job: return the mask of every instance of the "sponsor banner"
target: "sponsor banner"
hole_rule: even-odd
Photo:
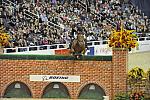
[[[46,81],[55,82],[80,82],[80,76],[66,75],[30,75],[30,81],[39,81],[48,82]]]
[[[108,56],[112,55],[112,48],[111,48],[106,45],[100,45],[98,46],[94,46],[94,54],[97,55]]]
[[[61,49],[59,50],[55,50],[55,55],[70,55],[70,49]]]
[[[100,46],[95,46],[89,47],[89,50],[87,50],[86,55],[94,56],[95,55],[109,56],[112,56],[112,48],[110,48],[105,45],[98,45]]]
[[[94,56],[94,47],[88,47],[88,49],[85,54],[86,55]]]

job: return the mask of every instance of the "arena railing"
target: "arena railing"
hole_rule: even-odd
[[[50,45],[46,45],[34,46],[23,47],[9,48],[4,48],[4,54],[14,53],[21,52],[28,52],[32,51],[47,50],[55,50],[64,49],[68,49],[70,44],[54,44]],[[107,45],[108,44],[108,40],[103,40],[105,41],[88,41],[87,44],[88,47],[99,45]]]
[[[10,5],[10,4],[14,6],[16,6],[16,4],[9,0],[2,0],[2,4],[3,3]]]
[[[33,13],[32,13],[29,11],[25,9],[24,12],[24,14],[30,17],[30,18],[34,18],[39,19],[39,16]],[[57,29],[63,29],[61,26],[54,23],[50,21],[47,21],[47,25],[50,26],[51,26]]]
[[[29,16],[33,18],[37,18],[38,20],[39,16],[25,9],[24,8],[24,13]]]
[[[23,47],[9,48],[4,48],[4,54],[14,53],[29,52],[36,51],[51,50],[58,50],[65,49],[69,49],[70,44],[53,44],[51,45],[45,45],[33,46]],[[146,37],[139,37],[137,40],[140,46],[141,47],[141,46],[145,46],[146,44],[146,48],[150,50],[150,37],[148,36]],[[87,41],[87,47],[88,47],[101,46],[99,45],[104,46],[108,46],[108,42],[109,42],[108,40],[104,40],[102,41]],[[145,47],[141,48],[142,49],[145,49],[143,48]]]
[[[66,49],[70,47],[66,44],[54,44],[52,45],[47,45],[33,46],[23,47],[9,48],[4,48],[4,54],[11,53],[24,52],[36,51],[43,50],[53,50]]]

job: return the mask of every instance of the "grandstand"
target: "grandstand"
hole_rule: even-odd
[[[2,23],[4,26],[6,31],[10,34],[11,38],[11,44],[5,47],[8,48],[34,46],[45,45],[58,44],[71,43],[72,39],[76,38],[76,33],[80,31],[83,33],[87,41],[96,41],[107,40],[110,34],[112,28],[119,28],[120,23],[123,22],[126,29],[132,30],[136,30],[136,32],[146,33],[149,32],[149,19],[139,10],[131,4],[125,2],[123,3],[118,0],[98,0],[95,2],[90,1],[88,4],[83,0],[78,1],[76,0],[69,0],[65,2],[59,2],[62,0],[55,0],[58,2],[47,2],[46,0],[41,2],[38,0],[33,2],[29,2],[25,1],[21,2],[18,0],[20,2],[14,2],[10,0],[3,0],[2,3],[3,8],[2,19]]]
[[[114,100],[114,96],[118,93],[127,91],[127,78],[128,64],[130,64],[129,69],[136,66],[142,67],[142,63],[147,71],[147,67],[150,63],[148,57],[150,49],[150,19],[148,13],[144,10],[139,9],[134,1],[135,0],[2,0],[0,8],[0,24],[4,31],[10,35],[10,44],[5,45],[2,49],[3,54],[0,54],[0,87],[1,85],[0,94],[0,98],[16,98],[20,97],[37,98],[59,98],[84,99],[89,98],[109,100]],[[124,28],[131,31],[136,30],[131,34],[135,34],[139,37],[137,39],[139,46],[133,49],[128,53],[127,49],[117,48],[113,49],[108,47],[108,40],[113,28],[117,31],[120,30],[122,23]],[[83,34],[86,42],[86,52],[84,56],[81,56],[81,59],[76,59],[75,56],[70,55],[70,49],[72,41],[77,38],[78,33]],[[138,52],[145,52],[143,53],[136,53]],[[128,62],[128,56],[130,61]],[[139,64],[136,64],[137,60]]]

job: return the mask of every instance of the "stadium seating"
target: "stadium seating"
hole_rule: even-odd
[[[83,33],[87,41],[94,41],[107,40],[113,28],[118,28],[119,30],[120,23],[124,23],[124,27],[127,29],[132,30],[136,30],[136,32],[142,32],[142,33],[150,31],[149,23],[150,21],[147,17],[143,15],[141,11],[137,9],[131,4],[127,2],[121,2],[118,0],[92,0],[95,2],[88,2],[88,6],[85,0],[83,0],[77,1],[79,0],[67,0],[72,2],[59,2],[62,0],[55,0],[58,2],[38,2],[32,3],[34,2],[29,2],[15,3],[8,0],[3,0],[2,4],[5,9],[4,8],[3,15],[3,24],[5,27],[6,31],[10,34],[11,38],[10,45],[6,46],[7,48],[10,47],[19,47],[34,46],[45,45],[71,43],[72,39],[76,38],[76,35],[79,31]]]

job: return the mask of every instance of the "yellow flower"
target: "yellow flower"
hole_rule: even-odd
[[[9,43],[10,38],[9,34],[6,33],[1,30],[0,31],[0,47],[4,46],[4,47],[8,45]]]
[[[121,30],[117,31],[119,30],[114,30],[113,28],[112,33],[109,38],[109,46],[112,47],[117,48],[115,47],[120,48],[133,48],[137,46],[137,41],[136,40],[137,36],[134,34],[130,34],[135,31],[133,30],[127,30],[122,27],[124,26],[121,26]]]

